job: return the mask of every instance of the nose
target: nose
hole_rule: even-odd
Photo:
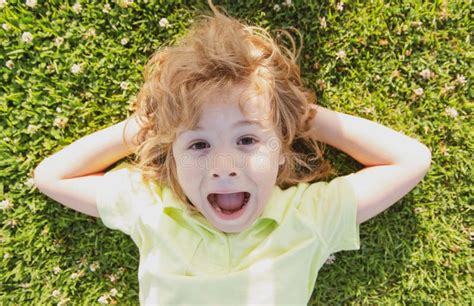
[[[222,177],[220,178],[229,177],[236,177],[239,172],[238,167],[238,166],[233,163],[228,161],[228,162],[221,163],[217,163],[217,165],[213,167],[212,167],[210,172],[213,178],[215,178]]]
[[[213,177],[219,177],[222,175],[216,172],[218,171],[215,171],[212,173]],[[229,175],[230,176],[235,176],[237,175],[236,172],[232,171],[234,172],[230,172]],[[224,176],[225,176],[225,173],[221,174]]]
[[[240,159],[238,154],[232,154],[227,151],[225,152],[221,151],[215,155],[210,157],[211,159],[211,166],[209,171],[211,178],[219,178],[236,177],[240,172],[239,168],[241,165]]]

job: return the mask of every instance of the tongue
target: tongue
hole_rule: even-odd
[[[222,209],[227,210],[231,210],[229,211],[240,209],[243,205],[245,194],[244,192],[238,192],[240,193],[220,194],[215,194],[216,204]]]

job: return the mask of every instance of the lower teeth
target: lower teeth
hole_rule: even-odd
[[[238,209],[234,211],[225,210],[220,208],[217,204],[213,205],[215,204],[211,205],[218,211],[225,214],[232,214],[244,208],[248,201],[248,199],[247,199],[241,208]]]

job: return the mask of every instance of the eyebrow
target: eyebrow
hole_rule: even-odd
[[[236,128],[241,126],[250,125],[257,125],[262,128],[264,128],[262,124],[258,121],[242,120],[240,120],[232,125],[232,128]],[[203,130],[204,128],[200,126],[197,126],[192,129],[189,130],[192,131]]]

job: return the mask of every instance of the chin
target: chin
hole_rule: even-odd
[[[239,233],[245,230],[247,227],[246,225],[234,226],[220,226],[214,225],[216,228],[223,232],[228,233]]]

